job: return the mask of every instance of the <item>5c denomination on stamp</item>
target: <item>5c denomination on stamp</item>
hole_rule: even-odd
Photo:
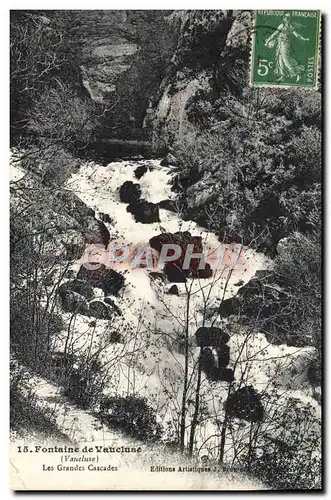
[[[256,10],[255,15],[252,42],[252,49],[250,75],[250,83],[254,86],[295,86],[316,89],[318,84],[319,68],[320,13],[318,10]]]

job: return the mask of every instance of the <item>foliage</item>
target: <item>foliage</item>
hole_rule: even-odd
[[[30,289],[11,293],[10,314],[11,346],[20,361],[27,365],[32,367],[37,371],[42,369],[47,359],[51,343],[52,338],[64,328],[64,322],[60,316],[42,307],[41,288],[35,287],[36,283],[30,283]]]
[[[211,94],[199,95],[190,107],[190,121],[196,123],[188,137],[182,137],[172,146],[180,165],[178,184],[183,195],[183,202],[188,197],[187,215],[222,235],[226,234],[247,244],[253,241],[256,248],[274,255],[277,242],[290,233],[296,231],[308,233],[320,226],[321,198],[321,139],[320,122],[315,116],[318,112],[318,96],[308,99],[307,106],[299,90],[294,109],[290,106],[292,93],[286,96],[286,102],[280,105],[279,94],[267,90],[252,89],[244,91],[241,98],[226,94],[211,104]],[[202,121],[205,125],[205,131],[198,131]],[[196,202],[189,199],[195,194]]]
[[[321,420],[314,414],[315,410],[309,404],[303,405],[301,401],[294,399],[289,399],[286,405],[275,410],[271,417],[274,424],[271,431],[261,435],[261,439],[247,459],[248,471],[260,479],[274,490],[308,490],[321,488],[321,458],[320,454],[321,444]]]
[[[282,314],[290,316],[293,324],[293,333],[306,344],[310,344],[314,346],[320,354],[321,350],[321,333],[322,329],[321,320],[322,289],[321,248],[320,232],[316,232],[311,235],[307,236],[295,234],[287,239],[285,248],[277,258],[275,262],[275,271],[286,290],[290,299]],[[282,315],[279,321],[282,322]]]
[[[29,378],[19,366],[15,360],[11,358],[10,369],[10,429],[26,438],[26,432],[37,433],[47,437],[51,436],[65,438],[60,433],[57,426],[55,416],[53,412],[39,406],[37,399],[29,384]]]
[[[121,430],[130,436],[141,440],[145,442],[152,442],[160,439],[162,432],[162,427],[157,421],[155,412],[148,402],[148,399],[134,395],[130,395],[126,397],[121,397],[117,396],[104,398],[101,402],[99,416],[100,420],[107,425]]]
[[[77,66],[68,52],[68,41],[64,27],[60,25],[50,10],[48,15],[41,11],[11,11],[10,22],[11,89],[11,125],[13,134],[21,133],[25,129],[26,114],[34,103],[38,101],[40,95],[51,82],[60,75],[67,75],[72,81],[77,70]]]
[[[52,143],[57,142],[70,149],[76,141],[88,144],[94,136],[94,130],[97,125],[98,108],[93,102],[86,97],[79,96],[73,86],[56,79],[53,84],[47,87],[33,104],[27,115],[27,132],[33,134],[42,144],[48,141]]]
[[[102,396],[103,390],[107,384],[108,380],[101,363],[98,358],[87,359],[81,358],[78,362],[71,366],[67,372],[64,391],[65,395],[80,407],[85,409],[94,407],[100,400]]]

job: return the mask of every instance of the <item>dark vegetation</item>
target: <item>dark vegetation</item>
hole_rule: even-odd
[[[38,439],[43,438],[48,438],[51,436],[62,441],[68,441],[68,437],[59,432],[56,422],[56,415],[51,411],[38,406],[38,401],[36,396],[28,383],[29,378],[19,366],[13,360],[10,365],[11,374],[10,383],[10,428],[21,438],[26,438],[26,429]]]
[[[100,404],[100,410],[98,415],[101,421],[105,424],[123,431],[130,436],[148,443],[156,441],[160,439],[162,435],[162,426],[157,421],[155,412],[146,398],[134,395],[123,397],[116,396],[104,398]]]
[[[310,237],[297,234],[287,240],[281,253],[275,260],[275,268],[271,271],[258,271],[253,279],[241,288],[236,296],[223,302],[220,307],[219,312],[222,317],[236,316],[244,323],[248,325],[254,325],[266,334],[269,341],[273,343],[301,346],[312,345],[320,352],[321,346],[321,256],[320,243],[316,234],[312,234]]]
[[[142,125],[150,95],[157,101],[159,86],[176,44],[176,32],[171,36],[165,26],[162,11],[131,11],[127,24],[103,11],[11,11],[11,145],[23,155],[22,166],[31,175],[11,185],[11,350],[19,362],[61,385],[65,394],[82,409],[94,409],[103,424],[117,428],[138,439],[153,441],[160,439],[163,430],[149,401],[138,396],[104,397],[103,392],[109,382],[109,367],[91,354],[81,358],[69,350],[70,324],[67,333],[61,314],[90,316],[89,328],[94,331],[97,319],[110,320],[121,312],[111,297],[93,301],[93,287],[98,287],[107,295],[118,296],[125,282],[122,275],[102,267],[96,271],[83,268],[67,282],[69,265],[81,256],[87,243],[107,245],[111,237],[105,223],[111,224],[111,219],[98,220],[95,213],[62,186],[70,174],[79,167],[82,159],[106,156],[107,160],[130,153],[151,154]],[[232,323],[239,323],[253,332],[263,332],[271,343],[315,347],[316,355],[310,362],[308,373],[310,383],[318,388],[321,379],[321,93],[296,90],[247,89],[246,76],[249,51],[224,48],[225,37],[217,26],[210,32],[202,25],[196,29],[193,43],[186,35],[176,65],[187,64],[188,70],[179,80],[211,65],[208,57],[215,62],[212,87],[190,99],[188,111],[192,132],[170,144],[174,156],[170,163],[179,169],[175,186],[181,204],[166,200],[154,205],[140,199],[140,185],[126,182],[119,194],[139,223],[159,221],[159,208],[178,210],[180,204],[185,218],[194,219],[218,235],[221,242],[241,241],[276,258],[274,270],[256,275],[233,299],[223,301],[217,312]],[[232,430],[230,418],[244,420],[258,426],[265,416],[274,421],[278,438],[260,450],[253,446],[247,458],[247,470],[274,488],[315,488],[320,464],[309,447],[318,448],[319,429],[308,409],[298,409],[295,401],[288,408],[264,409],[255,390],[248,385],[235,392],[230,391],[223,428]],[[120,83],[117,91],[102,102],[94,102],[82,83],[80,62],[88,63],[88,57],[81,49],[88,37],[123,36],[140,47],[139,57]],[[56,432],[55,416],[40,412],[29,392],[20,391],[25,385],[24,376],[15,369],[11,373],[11,423],[13,430],[35,426],[38,432]],[[234,370],[227,368],[229,361],[228,335],[209,328],[210,339],[199,329],[197,339],[204,370],[211,382],[234,382]],[[210,278],[211,268],[199,269],[195,259],[185,274],[179,269],[183,263],[179,260],[166,266],[165,274],[170,282],[188,282],[187,278]],[[149,242],[157,251],[163,243],[178,243],[183,249],[192,242],[196,251],[202,251],[202,238],[182,233],[161,233]],[[68,334],[65,353],[53,352],[52,339],[63,333]],[[124,345],[124,335],[110,328],[108,342]],[[291,431],[291,443],[285,429],[290,418],[298,426],[297,439]],[[139,167],[135,173],[137,179],[144,175],[146,167]],[[178,287],[174,284],[167,293],[179,295]],[[304,433],[311,428],[315,431],[306,441]],[[287,238],[281,250],[277,245],[282,238]],[[149,273],[155,279],[164,277],[156,273]],[[184,339],[184,352],[188,350],[188,340]],[[186,429],[183,418],[183,447]],[[129,137],[131,141],[129,151],[125,142]]]
[[[160,83],[175,42],[174,34],[170,33],[164,20],[165,11],[131,11],[124,22],[121,13],[109,11],[11,11],[10,24],[11,46],[11,144],[27,147],[33,144],[47,153],[47,160],[60,146],[78,156],[98,156],[102,153],[109,158],[150,152],[147,139],[141,128],[150,96]],[[82,65],[89,65],[91,49],[111,40],[136,45],[139,49],[139,55],[120,81],[116,92],[106,94],[102,102],[92,100],[83,83]],[[111,67],[112,59],[105,54],[100,60],[100,64]]]
[[[280,90],[260,89],[245,89],[239,98],[225,93],[210,105],[210,95],[201,95],[191,104],[192,122],[196,124],[203,117],[209,128],[208,132],[194,133],[173,146],[181,165],[178,176],[184,199],[188,202],[187,216],[192,218],[192,209],[196,219],[219,234],[221,240],[242,241],[274,256],[277,242],[294,231],[309,234],[320,231],[321,217],[321,93],[294,89]],[[213,187],[213,193],[203,202],[190,207],[190,197],[196,188],[205,189],[208,185]]]

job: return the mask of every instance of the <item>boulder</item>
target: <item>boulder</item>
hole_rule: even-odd
[[[103,222],[91,217],[86,218],[83,226],[82,226],[86,243],[89,244],[101,244],[107,247],[110,241],[110,234],[107,228]]]
[[[178,161],[176,157],[173,154],[169,153],[161,160],[160,165],[163,166],[178,166]]]
[[[113,315],[113,311],[111,307],[103,302],[99,300],[96,300],[89,303],[88,316],[93,317],[97,319],[103,319],[108,320],[112,319]]]
[[[112,331],[109,339],[111,343],[124,343],[124,339],[120,332],[116,331]]]
[[[64,311],[67,312],[83,314],[87,314],[88,308],[88,302],[85,297],[75,292],[71,291],[67,291],[61,294],[61,304]]]
[[[220,368],[216,367],[211,370],[210,379],[210,380],[215,381],[222,382],[226,382],[230,383],[234,381],[234,373],[233,369],[227,368]]]
[[[118,306],[115,303],[110,297],[105,297],[104,300],[105,303],[112,307],[113,311],[119,316],[122,316],[122,313]]]
[[[168,281],[172,283],[185,283],[186,279],[187,273],[180,268],[181,267],[176,267],[176,265],[170,266],[171,265],[166,265],[164,269],[164,272],[167,277]]]
[[[78,279],[74,279],[66,282],[61,285],[58,289],[58,293],[62,299],[62,297],[69,292],[74,292],[84,297],[88,300],[93,299],[94,295],[93,288],[90,284],[83,280]]]
[[[227,345],[223,344],[222,346],[217,348],[207,347],[203,347],[200,356],[200,361],[202,369],[205,373],[208,379],[215,381],[221,381],[232,382],[234,379],[234,373],[232,369],[224,368],[229,364],[230,358],[230,349]]]
[[[139,180],[148,170],[148,167],[145,165],[141,165],[137,167],[134,172],[135,177]]]
[[[179,291],[177,285],[172,285],[168,291],[166,293],[171,295],[175,295],[179,296]]]
[[[200,362],[202,370],[204,371],[207,377],[207,378],[211,378],[213,373],[217,368],[218,370],[218,359],[216,350],[209,347],[204,347],[201,352],[200,357]]]
[[[202,278],[209,277],[213,274],[209,264],[206,264],[204,269],[199,269],[200,261],[199,259],[191,259],[189,269],[182,269],[186,254],[187,245],[193,245],[193,253],[203,253],[202,237],[198,236],[192,236],[190,232],[186,231],[184,232],[168,233],[164,232],[150,239],[149,242],[151,247],[160,253],[164,244],[175,244],[181,247],[181,255],[176,260],[165,263],[164,272],[167,276],[170,282],[185,282],[187,277],[197,277]]]
[[[123,276],[119,273],[112,269],[107,268],[102,264],[100,264],[98,269],[88,269],[82,265],[78,271],[77,278],[83,280],[84,280],[91,284],[94,287],[100,288],[104,291],[106,295],[117,295],[120,290],[124,285],[125,280]]]
[[[199,327],[195,334],[198,346],[201,347],[212,346],[217,347],[221,344],[226,344],[230,338],[229,334],[225,331],[217,327]]]
[[[136,221],[145,224],[160,222],[158,205],[144,200],[140,200],[129,204],[127,208],[127,211],[133,214]]]
[[[164,209],[169,211],[177,213],[178,211],[178,209],[176,205],[176,201],[174,200],[166,199],[159,202],[158,201],[158,205],[160,209]]]
[[[219,368],[223,368],[227,367],[230,361],[230,347],[224,344],[217,348],[218,362],[218,366]]]
[[[199,247],[199,250],[202,251],[201,237],[192,237],[191,233],[187,231],[183,232],[169,233],[165,232],[153,237],[149,240],[150,246],[156,250],[160,253],[163,245],[166,244],[177,244],[181,246],[187,245],[189,243],[193,243],[192,238],[196,238],[194,240]]]
[[[252,386],[245,386],[235,392],[229,396],[225,404],[226,410],[231,417],[242,419],[251,422],[255,422],[262,421],[264,416],[264,409],[262,404],[260,395],[258,394]]]
[[[212,277],[213,272],[211,268],[210,264],[206,263],[204,269],[192,269],[192,277],[198,278],[201,279],[207,279]]]
[[[105,213],[100,212],[98,215],[101,221],[105,223],[112,224],[113,224],[113,221],[109,215]]]
[[[120,187],[119,191],[119,195],[122,202],[127,203],[133,203],[140,199],[141,193],[140,185],[131,181],[127,181]]]

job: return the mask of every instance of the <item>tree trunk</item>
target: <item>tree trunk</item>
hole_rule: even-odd
[[[201,359],[202,347],[200,347],[199,359],[198,368],[197,382],[195,396],[195,404],[194,413],[193,417],[190,431],[189,450],[189,456],[191,457],[193,454],[194,439],[196,427],[198,422],[199,409],[200,405],[200,397],[201,377],[202,369],[200,359]]]

